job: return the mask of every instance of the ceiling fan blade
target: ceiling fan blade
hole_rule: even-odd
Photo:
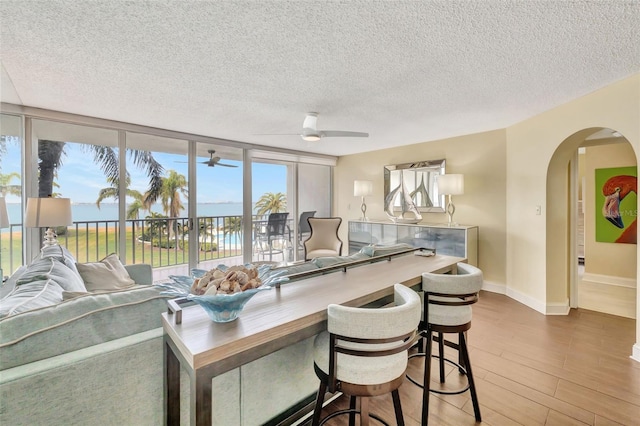
[[[287,136],[293,135],[298,136],[300,136],[300,133],[267,133],[265,134],[253,134],[256,135],[266,135]]]
[[[363,132],[341,131],[327,130],[325,131],[321,131],[319,132],[322,137],[367,137],[370,135],[367,133]]]
[[[221,163],[217,163],[214,165],[218,166],[231,167],[238,167],[237,165],[233,165]]]

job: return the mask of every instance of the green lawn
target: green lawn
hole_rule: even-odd
[[[91,262],[100,260],[110,254],[118,251],[118,236],[114,228],[103,228],[81,229],[82,230],[69,229],[66,234],[57,236],[59,243],[69,249],[78,262]],[[143,263],[151,264],[154,268],[182,264],[186,264],[188,260],[188,252],[179,248],[165,249],[154,247],[149,243],[142,243],[133,237],[131,229],[126,231],[126,256],[119,255],[125,264]],[[15,231],[11,241],[9,232],[2,232],[0,236],[1,263],[5,275],[9,275],[11,270],[9,251],[13,250],[13,270],[21,265],[22,247],[21,234]],[[223,252],[218,251],[200,252],[199,256],[200,260],[209,260],[242,255],[241,250],[227,250]]]

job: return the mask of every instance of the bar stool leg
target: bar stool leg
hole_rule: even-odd
[[[463,333],[460,333],[460,350],[462,354],[466,367],[467,373],[467,378],[469,383],[470,389],[474,410],[475,418],[477,422],[481,422],[481,416],[479,404],[476,391],[475,384],[473,376],[465,337]]]
[[[318,426],[320,422],[321,413],[322,409],[322,405],[324,401],[324,397],[327,388],[327,384],[320,380],[320,385],[319,387],[313,414],[312,426]]]
[[[351,396],[350,398],[350,402],[349,409],[355,411],[350,412],[349,417],[349,426],[355,426],[355,418],[356,414],[355,412],[356,406],[356,402],[357,398],[355,396]]]
[[[398,389],[394,389],[396,390],[392,391],[392,396],[394,405],[394,409],[396,418],[396,424],[399,426],[404,426],[404,421],[401,404],[399,393]]]
[[[438,335],[439,349],[439,367],[440,383],[444,383],[445,381],[444,360],[444,340],[443,333],[439,331]]]
[[[369,398],[367,397],[361,397],[359,398],[360,402],[360,425],[363,426],[369,426],[370,422],[369,409]]]
[[[430,386],[431,364],[432,340],[432,331],[428,328],[426,337],[425,360],[424,371],[423,390],[422,413],[422,420],[421,424],[424,426],[428,425],[429,406]]]

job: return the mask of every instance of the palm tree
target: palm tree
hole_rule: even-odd
[[[12,195],[21,196],[21,184],[11,184],[11,180],[16,179],[20,180],[21,178],[20,174],[16,172],[12,172],[8,174],[4,174],[0,173],[0,195],[5,198],[7,194]]]
[[[53,193],[53,182],[56,172],[62,164],[62,159],[65,154],[64,150],[66,142],[46,140],[39,140],[38,149],[39,186],[38,197],[46,197]],[[164,168],[154,158],[151,152],[147,151],[127,149],[126,153],[133,158],[133,162],[136,167],[145,169],[149,180],[149,187],[148,192],[151,197],[158,197],[162,184],[162,175]],[[120,171],[117,153],[113,147],[89,144],[82,144],[83,149],[90,151],[93,155],[93,159],[99,166],[105,174],[108,182],[117,182]]]
[[[184,209],[180,195],[181,194],[188,198],[188,184],[185,176],[173,170],[169,170],[167,177],[162,178],[162,183],[160,193],[160,197],[164,212],[170,217],[179,217],[180,211]],[[151,196],[147,194],[144,201],[150,200]]]
[[[254,209],[257,210],[257,215],[264,215],[268,213],[273,213],[284,212],[286,209],[286,195],[280,192],[276,193],[266,192],[268,193],[263,194],[260,198],[256,203]]]
[[[126,183],[127,188],[126,191],[126,195],[134,199],[133,203],[130,203],[127,209],[127,219],[138,219],[140,210],[149,210],[149,206],[144,206],[144,195],[140,192],[133,189],[129,189],[131,178],[127,172]],[[106,179],[111,186],[100,190],[96,201],[96,205],[100,210],[100,205],[102,201],[108,198],[119,199],[119,180],[113,181],[109,178]]]
[[[224,217],[224,235],[241,235],[242,231],[242,217],[236,216],[231,217]]]
[[[159,197],[154,198],[153,194],[148,192],[145,196],[144,203],[150,206],[160,197],[164,213],[170,218],[178,218],[183,206],[180,194],[184,195],[188,198],[188,184],[185,176],[176,172],[175,170],[169,170],[167,177],[160,178],[162,183],[159,193]],[[175,225],[175,220],[171,220],[168,225],[170,237]]]

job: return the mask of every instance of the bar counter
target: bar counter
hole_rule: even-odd
[[[212,378],[222,374],[311,337],[326,329],[327,307],[331,303],[349,306],[361,306],[369,304],[393,294],[393,285],[398,282],[408,286],[420,285],[422,272],[448,272],[464,258],[438,255],[430,257],[422,257],[408,254],[385,261],[350,268],[343,272],[335,272],[285,284],[278,288],[257,293],[247,304],[237,320],[229,323],[213,323],[201,307],[193,306],[183,309],[182,323],[176,325],[175,316],[168,313],[162,315],[166,346],[167,425],[180,425],[180,365],[188,372],[191,381],[190,404],[190,423],[197,425],[212,425]]]

